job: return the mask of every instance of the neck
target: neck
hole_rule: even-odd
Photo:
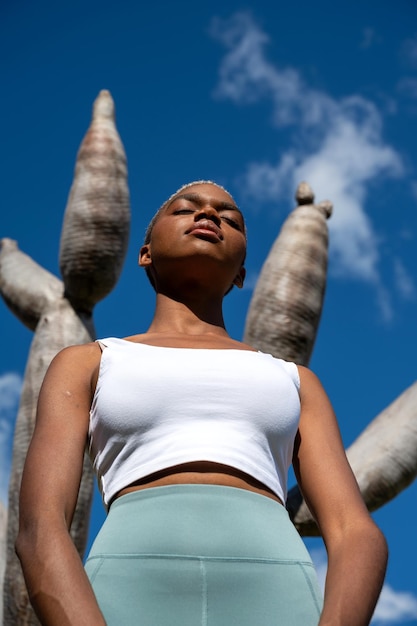
[[[179,301],[158,292],[157,296],[155,314],[147,333],[164,333],[188,335],[201,335],[212,334],[222,336],[228,336],[224,324],[221,302],[217,303],[212,302],[202,304],[200,298],[198,302],[183,301]]]

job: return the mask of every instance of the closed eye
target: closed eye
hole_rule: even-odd
[[[242,232],[243,228],[239,221],[227,215],[222,214],[219,216],[221,220],[229,225],[233,228]],[[172,213],[174,215],[184,215],[191,214],[195,213],[196,209],[189,207],[184,207],[173,210]]]
[[[221,219],[234,228],[238,230],[242,230],[240,223],[232,218],[231,218],[227,216],[221,216]]]
[[[190,214],[194,212],[195,212],[195,210],[190,208],[181,208],[183,209],[178,209],[174,211],[173,212],[174,215],[186,214]]]

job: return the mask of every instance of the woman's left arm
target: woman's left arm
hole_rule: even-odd
[[[385,538],[372,519],[363,501],[358,485],[348,462],[332,406],[318,378],[307,368],[299,366],[300,380],[301,413],[293,460],[294,469],[300,488],[312,514],[319,525],[328,555],[328,567],[325,587],[324,604],[319,626],[368,626],[381,590],[386,570],[388,552]]]

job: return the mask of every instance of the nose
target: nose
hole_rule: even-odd
[[[202,219],[209,219],[213,221],[219,227],[221,223],[220,217],[216,209],[209,205],[205,205],[201,206],[194,216],[195,221]]]

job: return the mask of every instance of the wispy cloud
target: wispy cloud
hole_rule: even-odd
[[[319,584],[322,591],[324,592],[326,576],[327,572],[327,555],[325,549],[320,548],[310,550],[310,555],[314,565],[316,571]]]
[[[15,421],[22,384],[22,380],[19,374],[13,372],[9,372],[0,376],[0,499],[3,503],[7,504],[7,494],[10,470],[12,442]]]
[[[414,622],[417,618],[417,596],[409,592],[395,591],[389,584],[385,583],[376,607],[371,624],[374,626],[384,626],[393,625],[407,621]],[[324,590],[325,581],[327,570],[327,557],[324,549],[319,548],[310,551],[311,556],[315,567],[321,588]]]
[[[254,271],[250,269],[249,269],[246,275],[244,282],[243,289],[246,290],[253,291],[258,281],[259,277],[259,272]]]
[[[413,278],[409,273],[403,264],[401,260],[397,258],[394,261],[394,265],[395,281],[398,292],[406,299],[412,300],[415,298],[416,292],[415,286]]]
[[[397,84],[397,91],[404,101],[408,111],[415,115],[417,112],[416,106],[417,94],[417,79],[415,75],[415,71],[417,68],[417,34],[412,38],[406,39],[403,44],[400,52],[405,66],[409,70],[409,75],[402,77]]]
[[[417,181],[415,180],[414,179],[411,183],[411,192],[413,197],[417,202]]]
[[[213,20],[211,33],[228,49],[219,67],[219,80],[214,95],[240,103],[253,103],[267,97],[274,104],[271,123],[277,130],[285,126],[293,130],[289,149],[280,155],[276,163],[261,161],[250,163],[243,178],[246,193],[255,200],[267,202],[291,198],[300,180],[308,180],[319,199],[329,198],[336,208],[330,221],[332,268],[336,274],[369,282],[375,286],[380,305],[386,318],[390,316],[389,295],[382,286],[378,268],[379,258],[379,236],[366,210],[366,202],[370,185],[383,176],[397,177],[404,174],[401,156],[383,140],[381,115],[373,103],[359,95],[352,95],[338,100],[319,90],[311,88],[295,68],[282,68],[270,62],[264,52],[269,38],[254,21],[249,13],[237,13],[228,20]]]
[[[365,27],[362,32],[362,38],[360,43],[360,47],[364,49],[368,49],[381,40],[374,28],[370,27]]]
[[[399,592],[394,590],[387,584],[385,584],[382,591],[378,604],[375,611],[372,623],[377,626],[409,621],[413,623],[417,620],[417,596],[409,592]]]

